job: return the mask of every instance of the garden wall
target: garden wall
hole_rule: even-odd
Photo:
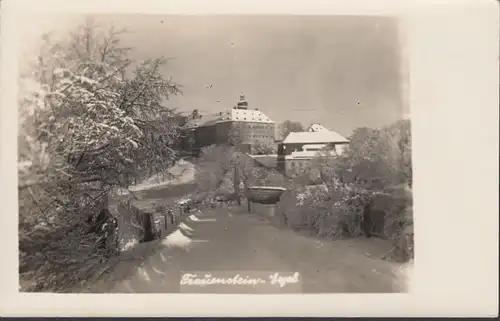
[[[118,245],[120,256],[134,256],[136,251],[141,252],[144,247],[156,240],[162,239],[177,229],[178,225],[186,219],[189,214],[188,208],[171,200],[159,199],[149,199],[137,200],[130,199],[116,203],[115,215],[118,225]]]
[[[258,215],[267,219],[272,223],[277,226],[282,227],[286,226],[285,217],[278,204],[264,204],[248,201],[246,202],[250,202],[250,212]]]

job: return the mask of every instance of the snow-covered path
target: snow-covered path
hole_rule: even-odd
[[[193,216],[162,242],[157,251],[136,268],[124,279],[114,282],[104,291],[110,293],[116,292],[125,293],[179,293],[179,280],[181,271],[299,271],[303,280],[302,290],[306,293],[335,292],[394,292],[399,290],[395,285],[398,265],[378,259],[379,250],[372,241],[361,240],[349,241],[326,242],[313,238],[299,235],[290,230],[278,229],[265,220],[252,214],[245,213],[240,209],[229,210],[219,208],[201,215]]]
[[[195,166],[191,163],[183,160],[179,160],[174,166],[170,168],[164,173],[157,174],[152,176],[144,181],[136,185],[128,187],[132,191],[137,191],[154,188],[162,187],[168,185],[175,185],[188,184],[194,181],[195,175]]]

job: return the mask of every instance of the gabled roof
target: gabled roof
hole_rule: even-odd
[[[337,132],[327,130],[329,131],[313,132],[292,132],[284,139],[283,144],[297,143],[303,144],[326,143],[348,143],[349,141],[344,137]]]
[[[309,132],[320,132],[329,131],[329,130],[320,124],[316,123],[313,123],[308,127],[306,131]]]

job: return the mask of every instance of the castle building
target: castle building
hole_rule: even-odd
[[[249,109],[249,105],[243,94],[237,104],[232,108],[215,113],[206,115],[199,114],[197,110],[194,110],[191,118],[183,128],[184,135],[182,145],[183,150],[189,150],[196,154],[204,147],[216,144],[217,145],[227,144],[239,147],[242,151],[251,152],[251,147],[257,144],[275,144],[275,122],[273,121],[262,112],[257,109]]]

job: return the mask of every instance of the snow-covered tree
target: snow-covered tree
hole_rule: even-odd
[[[70,278],[80,279],[95,270],[95,264],[102,259],[107,249],[100,247],[102,234],[88,233],[90,218],[107,209],[107,193],[115,187],[126,187],[134,181],[171,165],[175,157],[172,146],[178,134],[177,127],[171,120],[176,113],[162,104],[171,96],[179,93],[179,86],[163,75],[166,60],[162,58],[136,62],[129,57],[131,49],[121,45],[120,38],[124,31],[111,28],[105,31],[89,20],[75,30],[64,41],[54,41],[46,35],[36,60],[19,79],[19,141],[20,252],[22,269],[46,277],[39,288],[62,288],[62,281],[71,283]],[[65,273],[55,273],[56,269]]]

